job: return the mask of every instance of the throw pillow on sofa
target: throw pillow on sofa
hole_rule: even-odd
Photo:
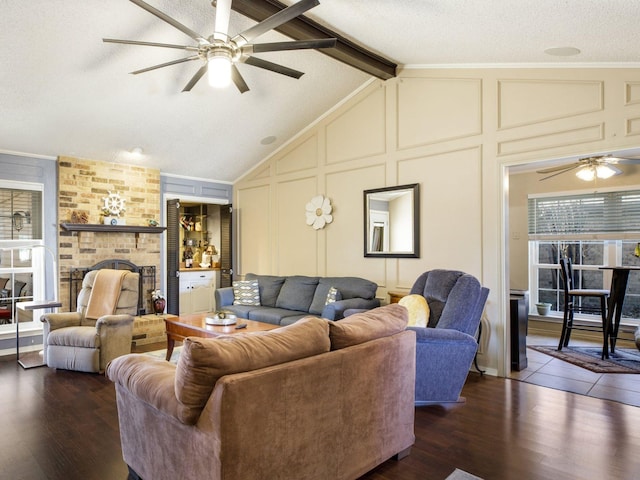
[[[313,299],[308,312],[315,315],[321,315],[325,306],[330,303],[342,300],[342,294],[337,288],[325,283],[319,283],[315,291]]]
[[[246,281],[234,281],[232,284],[234,295],[234,305],[239,305],[260,306],[260,298],[258,280],[252,280]]]
[[[333,303],[342,299],[340,292],[334,287],[331,287],[328,292],[326,298],[325,305],[332,303]]]
[[[408,326],[422,327],[426,328],[428,323],[430,313],[430,309],[426,299],[422,295],[414,294],[407,295],[399,300],[398,304],[399,304],[407,308],[409,316]]]

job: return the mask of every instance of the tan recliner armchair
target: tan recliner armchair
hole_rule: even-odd
[[[49,367],[88,372],[104,372],[107,364],[116,357],[130,353],[133,330],[133,317],[137,312],[139,273],[121,270],[102,269],[88,272],[83,280],[82,288],[78,296],[76,312],[58,313],[50,313],[42,315],[41,320],[44,324],[43,332],[44,360]]]

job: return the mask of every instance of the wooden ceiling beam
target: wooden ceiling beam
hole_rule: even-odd
[[[302,15],[289,21],[277,28],[275,30],[295,40],[301,40],[331,38],[337,38],[336,48],[317,49],[318,51],[344,63],[383,80],[387,80],[396,76],[397,64],[358,45],[352,41],[306,17]],[[277,0],[232,0],[232,6],[233,10],[247,17],[259,22],[287,7]]]

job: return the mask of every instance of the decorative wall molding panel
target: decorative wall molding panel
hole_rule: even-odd
[[[318,138],[316,134],[311,137],[292,149],[276,161],[276,174],[282,174],[289,173],[314,168],[318,166]]]
[[[403,78],[397,82],[397,144],[399,149],[403,150],[420,146],[482,134],[482,81],[478,79],[438,78]]]
[[[268,179],[272,176],[272,163],[266,163],[259,166],[254,170],[249,173],[244,179],[245,180],[250,181]]]
[[[636,135],[640,134],[640,117],[634,117],[636,118],[631,118],[626,120],[625,125],[625,134],[628,136]]]
[[[275,241],[272,214],[273,205],[271,195],[271,188],[268,184],[260,186],[237,189],[235,207],[238,235],[241,240],[238,246],[238,271],[235,275],[250,272],[272,272],[273,265],[272,258],[273,242]]]
[[[498,129],[504,129],[529,125],[604,110],[604,83],[600,81],[531,80],[498,80]]]
[[[275,188],[276,203],[275,210],[276,215],[275,224],[276,229],[282,232],[286,231],[287,235],[280,235],[276,244],[278,272],[294,272],[301,275],[315,275],[317,270],[318,248],[318,236],[326,234],[325,231],[318,232],[306,225],[306,211],[305,206],[311,197],[320,193],[318,186],[318,179],[313,176],[278,183]]]
[[[625,83],[625,93],[624,104],[625,106],[629,105],[640,104],[640,82],[633,82],[629,81]]]
[[[498,143],[498,155],[508,155],[538,151],[554,148],[564,147],[602,140],[604,139],[604,123],[562,131],[556,131],[545,134],[505,141]]]
[[[345,111],[326,126],[326,163],[331,164],[376,155],[384,154],[386,150],[386,89],[381,86],[349,107]]]

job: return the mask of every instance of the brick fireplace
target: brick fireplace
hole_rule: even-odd
[[[58,223],[71,223],[74,211],[77,217],[85,215],[89,224],[103,224],[101,212],[105,197],[111,193],[117,193],[125,202],[126,212],[120,217],[126,219],[126,225],[148,226],[148,220],[160,221],[160,170],[133,165],[119,164],[67,157],[58,157]],[[69,310],[70,269],[89,267],[99,262],[114,258],[125,259],[137,265],[156,265],[156,271],[160,273],[161,235],[149,233],[113,232],[69,232],[58,225],[58,243],[59,255],[58,262],[60,273],[60,300],[63,305],[59,311]],[[155,288],[159,288],[160,278],[157,274]]]

